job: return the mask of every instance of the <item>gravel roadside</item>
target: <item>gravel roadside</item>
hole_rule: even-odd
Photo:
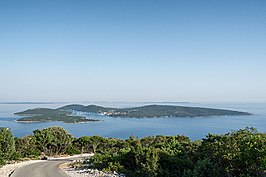
[[[63,169],[65,173],[69,175],[71,177],[125,177],[125,175],[116,173],[116,172],[111,173],[111,172],[109,173],[100,171],[96,169],[77,170],[76,169],[68,168],[60,168]]]

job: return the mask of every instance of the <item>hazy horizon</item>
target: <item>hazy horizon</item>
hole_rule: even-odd
[[[117,105],[122,105],[126,106],[128,104],[137,104],[139,105],[156,104],[160,105],[158,104],[180,105],[194,105],[198,106],[203,105],[210,105],[208,106],[215,105],[242,105],[249,104],[247,105],[260,104],[266,104],[266,102],[234,102],[210,101],[192,102],[172,101],[7,101],[3,102],[0,102],[0,104],[5,105],[9,105],[7,104],[13,105],[11,104],[17,105],[15,104],[30,105],[39,105],[37,104],[44,105],[50,105],[48,104],[61,105],[79,104],[84,105],[94,105],[105,106],[106,104],[109,105],[114,105],[119,104]]]
[[[196,0],[182,1],[161,1],[157,0],[115,1],[102,0],[96,1],[64,1],[60,0],[48,1],[26,1],[13,0],[9,1],[0,1],[0,64],[1,68],[0,73],[1,86],[0,91],[0,102],[87,102],[106,102],[213,102],[266,103],[266,37],[265,33],[266,1],[262,0],[254,1],[243,0],[229,1]]]

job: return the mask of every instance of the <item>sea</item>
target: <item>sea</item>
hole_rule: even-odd
[[[261,132],[266,133],[266,103],[200,103],[166,102],[140,102],[136,103],[122,102],[99,102],[93,103],[91,102],[81,103],[85,105],[94,104],[102,106],[114,107],[119,108],[140,106],[153,104],[162,105],[174,105],[196,107],[219,108],[248,112],[254,114],[250,116],[230,116],[212,117],[182,118],[174,117],[152,118],[116,118],[94,114],[79,112],[74,112],[74,114],[85,116],[89,118],[101,120],[101,121],[74,124],[70,124],[59,122],[20,123],[15,121],[22,116],[15,116],[14,113],[33,108],[57,108],[71,103],[36,103],[0,103],[0,127],[8,127],[16,137],[22,137],[26,135],[31,134],[34,130],[46,128],[52,126],[62,126],[70,133],[76,137],[97,135],[109,138],[109,137],[123,139],[127,139],[132,135],[140,138],[148,136],[165,135],[184,135],[189,137],[193,141],[205,138],[208,133],[215,134],[222,134],[252,126]]]

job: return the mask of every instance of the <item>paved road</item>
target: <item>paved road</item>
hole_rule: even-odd
[[[68,162],[70,162],[74,159],[52,159],[54,160],[49,160],[41,162],[30,164],[17,169],[14,172],[10,177],[69,177],[68,175],[64,173],[61,169],[58,168],[60,164]]]

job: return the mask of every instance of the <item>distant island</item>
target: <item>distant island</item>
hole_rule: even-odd
[[[94,119],[89,119],[83,116],[78,116],[72,115],[72,111],[77,111],[91,113],[113,117],[136,118],[147,118],[170,117],[191,117],[189,118],[198,117],[204,117],[227,116],[252,115],[250,113],[230,110],[220,109],[207,108],[195,107],[175,106],[165,105],[150,105],[138,107],[128,108],[115,108],[103,107],[95,105],[91,105],[85,106],[84,105],[72,104],[73,105],[68,105],[55,109],[41,108],[29,109],[22,112],[15,113],[15,115],[26,116],[17,120],[19,122],[39,122],[58,121],[66,123],[76,123],[92,121],[99,121]]]
[[[20,122],[48,122],[55,121],[67,123],[78,123],[92,121],[98,121],[100,120],[90,119],[89,119],[83,116],[76,116],[72,115],[72,111],[66,111],[59,109],[38,108],[37,108],[33,109],[29,109],[25,111],[21,112],[15,113],[15,115],[24,116],[26,116],[15,121]]]

